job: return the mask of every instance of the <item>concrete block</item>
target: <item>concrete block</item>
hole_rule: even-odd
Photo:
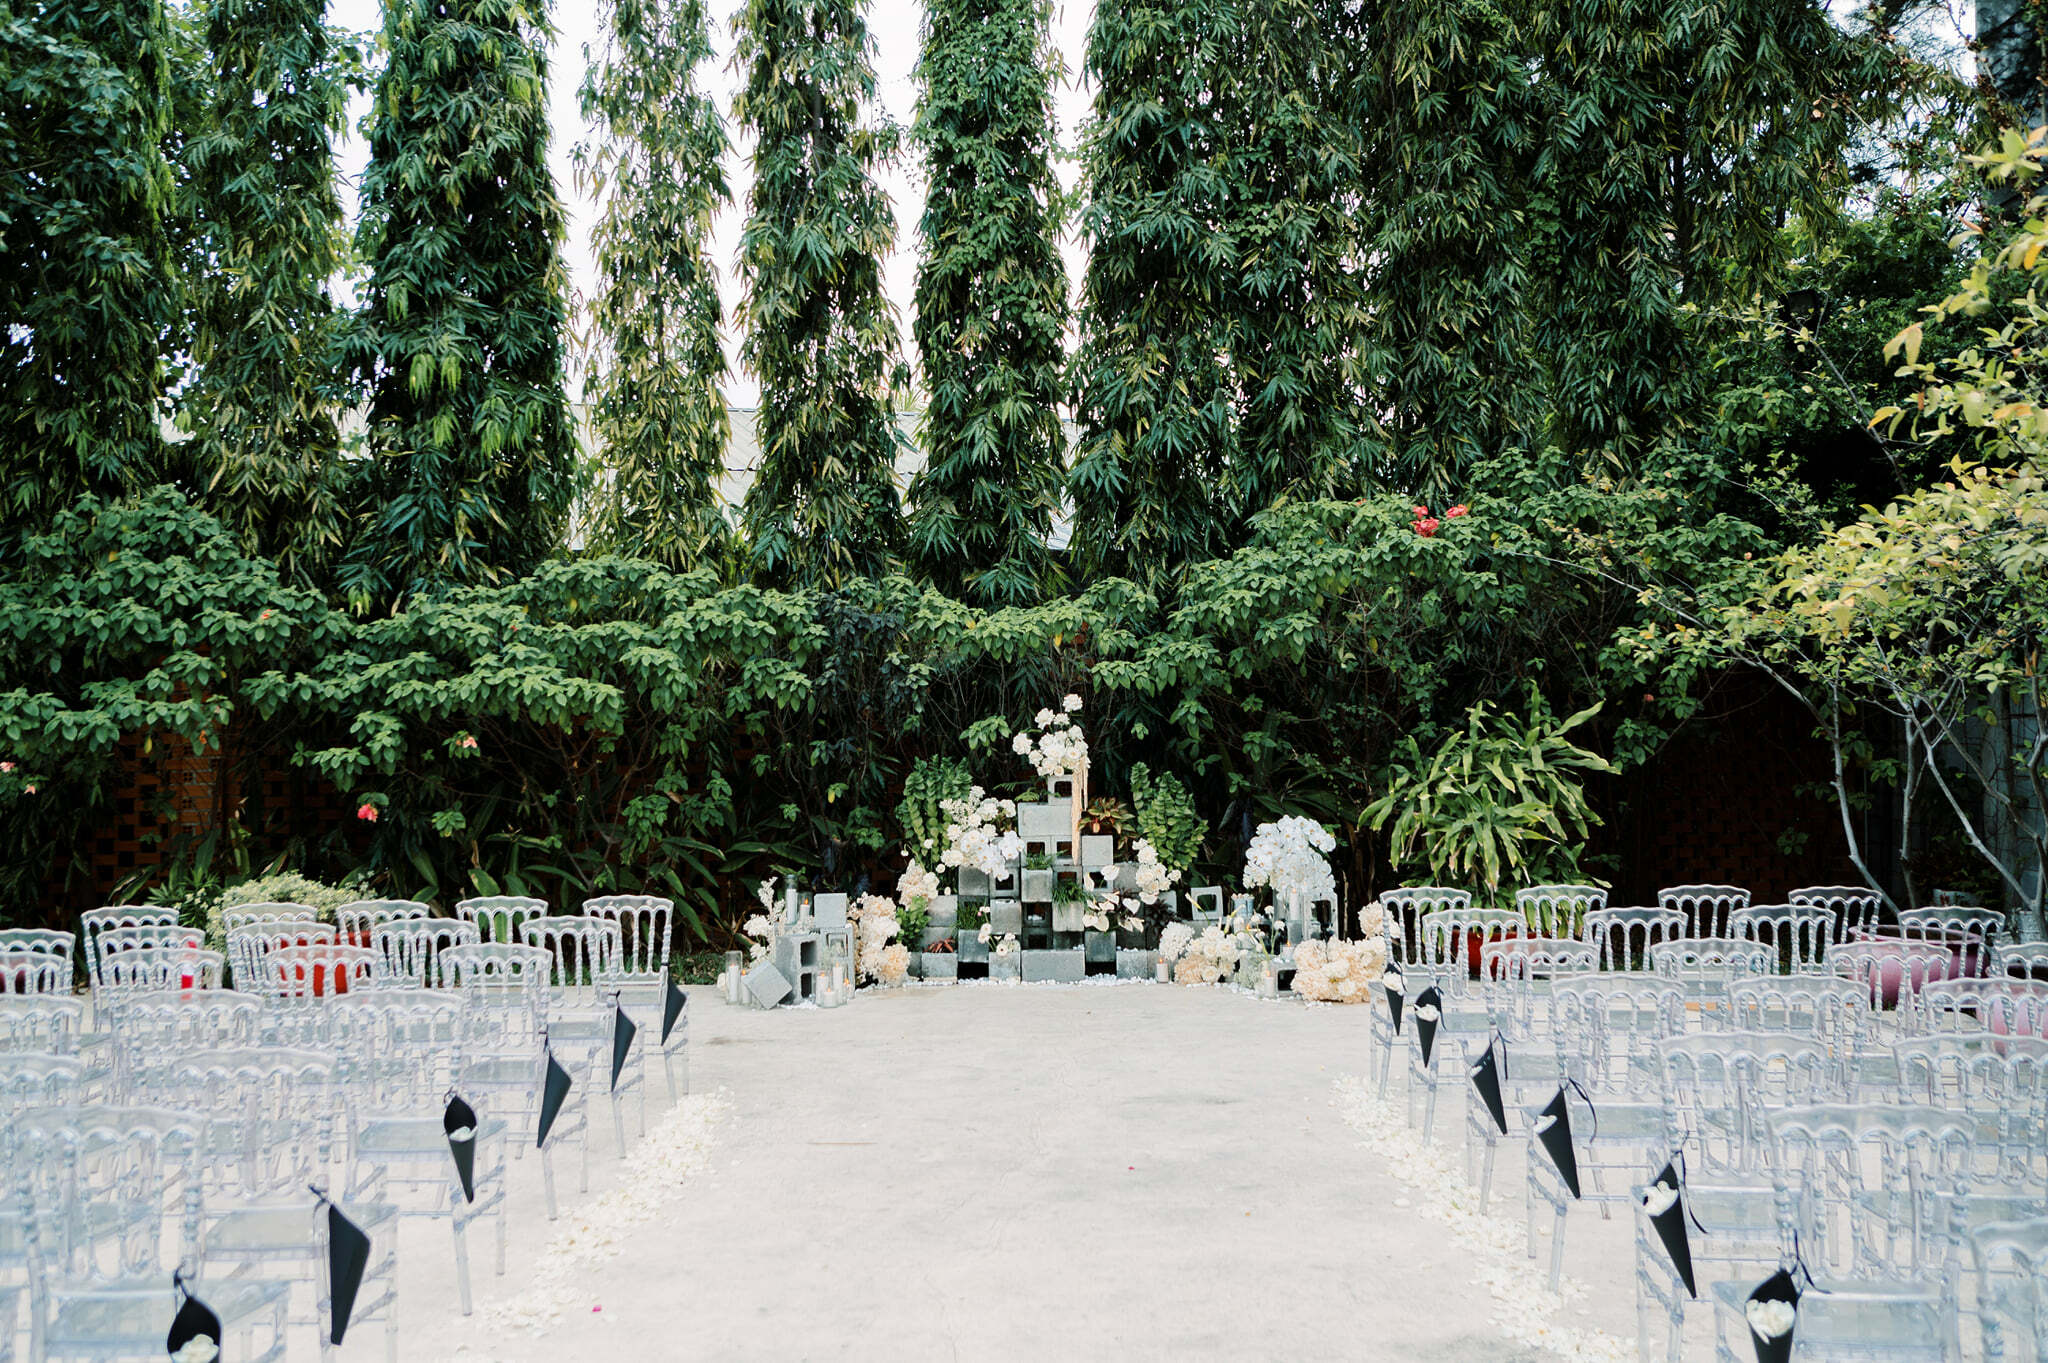
[[[771,961],[763,960],[747,971],[743,981],[746,991],[757,1007],[772,1008],[789,998],[792,992],[792,984],[786,975]]]
[[[1084,953],[1079,950],[1027,950],[1021,953],[1023,958],[1023,979],[1028,982],[1080,982],[1085,978],[1086,962]]]

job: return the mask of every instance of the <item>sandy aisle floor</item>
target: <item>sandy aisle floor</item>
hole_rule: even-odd
[[[1357,1359],[1487,1363],[1558,1356],[1505,1334],[1485,1265],[1424,1212],[1432,1192],[1398,1182],[1346,1120],[1336,1081],[1366,1070],[1365,1010],[1267,1003],[1216,988],[968,986],[868,993],[846,1009],[761,1012],[725,1007],[711,990],[693,990],[693,1104],[675,1113],[649,1108],[660,1158],[628,1161],[626,1198],[655,1198],[655,1215],[569,1263],[545,1254],[549,1237],[578,1223],[572,1209],[551,1226],[542,1213],[536,1160],[512,1165],[511,1272],[492,1278],[487,1243],[475,1247],[479,1312],[466,1320],[455,1312],[445,1229],[409,1224],[401,1241],[401,1356],[407,1360],[996,1359]],[[1573,1217],[1571,1274],[1590,1289],[1554,1314],[1561,1327],[1634,1335],[1629,1218]],[[606,1116],[593,1122],[593,1200],[622,1184]],[[1503,1161],[1495,1214],[1520,1233],[1522,1172],[1518,1155]],[[1463,1146],[1460,1099],[1440,1111],[1438,1141],[1454,1157]],[[373,1325],[348,1342],[343,1359],[381,1358],[382,1332]],[[558,1321],[536,1334],[519,1303],[556,1306]]]

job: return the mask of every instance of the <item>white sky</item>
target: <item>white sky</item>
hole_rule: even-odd
[[[604,39],[594,6],[572,0],[554,7],[558,36],[550,56],[551,166],[569,217],[565,262],[572,288],[580,295],[595,284],[588,240],[596,206],[575,189],[570,157],[573,146],[586,135],[576,97],[586,69],[584,46],[599,47]],[[913,113],[916,92],[913,80],[923,8],[917,0],[871,0],[868,19],[874,42],[880,113],[907,127]],[[736,145],[726,168],[734,205],[715,220],[712,253],[727,317],[728,403],[744,408],[756,404],[759,387],[737,364],[738,337],[729,323],[738,302],[737,249],[751,177],[746,163],[750,147],[728,121]],[[896,308],[906,357],[913,359],[910,325],[915,265],[915,228],[924,200],[913,151],[882,179],[895,210],[898,248],[884,264],[885,290]],[[1087,108],[1087,96],[1077,85],[1090,9],[1089,0],[1077,0],[1054,11],[1054,39],[1065,57],[1069,83],[1056,94],[1059,140],[1071,150]],[[737,0],[711,0],[717,56],[699,74],[727,117],[741,77],[731,66],[733,39],[725,4],[737,9]],[[367,145],[353,130],[369,103],[365,96],[352,109],[350,136],[338,149],[350,207],[368,155]],[[383,10],[378,0],[330,0],[330,21],[356,31],[381,32]],[[1082,262],[1078,241],[1071,232],[1063,244],[1071,290],[1078,287]],[[1078,169],[1070,159],[1060,166],[1061,181],[1071,188]]]

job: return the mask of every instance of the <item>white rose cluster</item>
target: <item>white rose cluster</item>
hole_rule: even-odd
[[[1016,755],[1026,758],[1040,777],[1048,780],[1072,777],[1079,773],[1086,764],[1089,748],[1078,721],[1073,716],[1083,708],[1079,696],[1069,693],[1063,700],[1059,712],[1046,707],[1037,712],[1034,722],[1039,732],[1035,737],[1028,731],[1017,733],[1012,740],[1012,750]]]
[[[1247,888],[1269,887],[1277,901],[1286,902],[1297,895],[1304,904],[1336,899],[1335,881],[1327,857],[1335,846],[1335,838],[1317,822],[1300,816],[1287,816],[1277,821],[1264,823],[1257,828],[1247,850],[1243,882]]]
[[[1022,853],[1022,843],[1013,829],[1005,826],[1015,821],[1015,801],[995,799],[978,786],[972,786],[966,797],[941,800],[941,810],[946,819],[945,848],[940,857],[942,869],[974,869],[991,876],[1003,876]]]
[[[1219,926],[1209,926],[1198,936],[1193,937],[1181,952],[1174,973],[1175,982],[1186,985],[1219,983],[1230,976],[1242,954],[1242,943],[1237,936],[1227,933]]]
[[[1364,1003],[1372,998],[1371,986],[1381,978],[1387,963],[1386,943],[1377,936],[1349,941],[1326,941],[1311,939],[1295,945],[1296,972],[1292,987],[1294,992],[1312,1000],[1339,1003]]]

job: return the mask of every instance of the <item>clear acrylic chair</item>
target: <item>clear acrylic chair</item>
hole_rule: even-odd
[[[165,1358],[165,1334],[175,1307],[172,1272],[182,1264],[198,1272],[191,1289],[220,1316],[227,1339],[219,1342],[229,1357],[271,1363],[285,1355],[287,1290],[282,1283],[209,1275],[198,1258],[202,1187],[194,1172],[202,1118],[148,1107],[85,1106],[18,1113],[4,1133],[4,1165],[15,1192],[11,1200],[21,1227],[30,1305],[30,1359],[98,1363]]]
[[[645,1134],[645,1040],[636,1034],[616,1087],[611,1082],[611,1067],[616,1026],[621,1006],[620,971],[622,952],[620,925],[612,919],[586,916],[563,916],[532,919],[520,927],[527,944],[549,951],[552,961],[547,1039],[567,1066],[569,1055],[577,1055],[588,1078],[588,1094],[607,1093],[618,1152],[623,1155],[626,1143],[623,1100],[637,1094],[639,1132]]]
[[[521,896],[479,896],[458,901],[454,908],[458,917],[477,923],[482,943],[522,944],[519,927],[532,919],[548,915],[548,905],[545,900]]]
[[[449,982],[440,957],[445,950],[481,941],[476,923],[464,919],[427,917],[390,920],[379,924],[371,930],[371,944],[379,961],[374,977],[378,983],[418,988],[441,988]]]
[[[639,1030],[637,1044],[660,1050],[668,1096],[671,1101],[687,1090],[687,1018],[681,1016],[665,1041],[660,1032],[669,979],[675,905],[668,898],[640,895],[616,895],[590,898],[583,902],[584,915],[614,920],[621,928],[621,956],[618,980],[622,998]],[[679,1088],[677,1075],[679,1063],[683,1077]]]
[[[1996,950],[1993,974],[2048,982],[2048,941],[2026,941],[1999,946]]]
[[[469,1316],[473,1308],[468,1235],[483,1216],[496,1222],[495,1272],[502,1277],[507,1265],[505,1122],[474,1096],[464,1077],[471,1020],[467,1000],[454,992],[387,988],[354,991],[326,1002],[323,1009],[340,1049],[344,1095],[352,1128],[345,1202],[392,1202],[402,1217],[448,1222],[452,1233],[460,1311]],[[477,1112],[474,1202],[464,1196],[443,1121],[450,1093],[463,1097]]]
[[[1404,966],[1423,962],[1421,923],[1426,914],[1445,909],[1466,910],[1471,908],[1471,894],[1466,890],[1437,886],[1401,887],[1383,893],[1378,897],[1386,916],[1391,961]]]
[[[321,917],[320,910],[314,906],[287,901],[249,903],[225,907],[221,912],[222,929],[226,933],[231,934],[238,929],[263,924],[286,922],[318,922]]]
[[[1599,969],[1606,971],[1647,967],[1649,948],[1662,942],[1686,936],[1689,925],[1688,916],[1676,910],[1644,907],[1608,907],[1587,911],[1582,921],[1581,938],[1596,948],[1600,956]]]
[[[260,918],[236,923],[226,931],[226,950],[236,987],[244,990],[268,992],[265,960],[272,951],[288,947],[337,944],[339,932],[334,925],[319,922],[310,917],[281,918]]]
[[[1741,980],[1730,986],[1727,1009],[1719,1015],[1732,1030],[1779,1032],[1816,1039],[1827,1046],[1852,1075],[1856,1064],[1879,1036],[1868,988],[1854,982],[1829,976],[1797,975]]]
[[[317,1006],[320,1001],[369,986],[378,955],[370,948],[331,944],[285,946],[268,951],[261,962],[258,990],[273,1007]]]
[[[0,948],[0,995],[67,995],[72,992],[73,970],[69,961],[45,952],[18,948]]]
[[[78,1057],[47,1054],[11,1054],[0,1065],[0,1122],[25,1109],[71,1106],[100,1099],[94,1091],[94,1077]]]
[[[2048,1204],[2048,1039],[1983,1032],[1952,1032],[1906,1039],[1894,1044],[1900,1098],[1972,1116],[1978,1164],[1972,1171],[1976,1191],[2039,1189]]]
[[[1894,938],[1852,940],[1831,948],[1827,958],[1828,973],[1860,984],[1869,994],[1874,1009],[1899,1008],[1903,1016],[1911,1014],[1917,996],[1930,984],[1948,979],[1955,957],[1946,947]]]
[[[81,999],[52,995],[30,996],[0,996],[0,1055],[40,1054],[75,1055],[81,1050],[81,1040],[86,1034],[86,1005]]]
[[[1755,906],[1734,910],[1728,916],[1729,935],[1738,939],[1760,942],[1772,948],[1775,959],[1774,969],[1783,969],[1793,974],[1809,973],[1822,969],[1826,952],[1832,941],[1835,924],[1834,916],[1826,910],[1789,904]]]
[[[111,1000],[127,992],[171,989],[184,990],[216,990],[222,987],[226,971],[226,958],[221,953],[196,947],[145,947],[108,953],[102,956],[96,999]]]
[[[21,928],[0,930],[0,953],[20,951],[50,956],[61,959],[65,966],[65,989],[67,993],[75,977],[75,956],[77,941],[75,934],[52,929]]]
[[[447,949],[440,959],[464,999],[467,1035],[460,1084],[464,1096],[506,1122],[515,1158],[537,1137],[538,1112],[548,1036],[552,955],[543,948],[502,943],[486,943]],[[573,1088],[545,1143],[538,1146],[549,1220],[559,1215],[552,1154],[565,1141],[573,1141],[578,1151],[580,1191],[588,1192],[588,1076]]]
[[[1834,943],[1848,942],[1853,931],[1872,932],[1879,926],[1884,896],[1866,886],[1801,886],[1788,892],[1787,901],[1793,904],[1827,910],[1835,916]]]
[[[1789,1107],[1770,1113],[1772,1178],[1779,1219],[1782,1263],[1801,1262],[1819,1290],[1806,1292],[1799,1302],[1795,1336],[1800,1358],[1947,1359],[1960,1355],[1956,1293],[1960,1237],[1952,1208],[1969,1191],[1974,1139],[1966,1116],[1918,1104]],[[1714,1284],[1717,1360],[1736,1363],[1753,1357],[1745,1311],[1751,1284],[1725,1281]]]
[[[1916,1034],[1949,1031],[1989,1031],[2021,1037],[2048,1037],[2048,982],[1990,978],[1933,980],[1917,992],[1905,1022],[1906,1031]]]
[[[1421,927],[1422,961],[1404,971],[1410,1007],[1425,988],[1435,986],[1441,993],[1437,1040],[1425,1058],[1419,1033],[1411,1023],[1406,1029],[1409,1042],[1409,1120],[1413,1125],[1417,1120],[1416,1104],[1420,1101],[1420,1123],[1424,1139],[1432,1137],[1439,1090],[1439,1065],[1447,1055],[1457,1055],[1456,1035],[1461,1032],[1485,1033],[1489,1026],[1485,1002],[1471,978],[1485,945],[1520,935],[1525,922],[1519,913],[1505,910],[1465,909],[1433,911],[1423,916]]]
[[[2048,1363],[2048,1214],[2024,1220],[1998,1222],[1971,1229],[1969,1242],[1975,1279],[1981,1355],[1989,1363]]]
[[[1712,938],[1683,938],[1653,946],[1650,956],[1652,972],[1682,985],[1693,1003],[1718,1007],[1725,1002],[1730,987],[1738,981],[1768,975],[1776,964],[1773,950],[1758,942],[1726,937]]]
[[[116,1093],[126,1101],[148,1103],[156,1096],[163,1075],[182,1056],[196,1051],[249,1047],[263,1041],[264,1007],[258,996],[229,990],[194,992],[166,990],[129,992],[109,1002],[104,1019],[111,1037],[113,1082]]]
[[[1524,918],[1527,932],[1538,937],[1577,939],[1581,936],[1585,916],[1588,912],[1608,907],[1606,889],[1589,885],[1555,884],[1533,886],[1517,890],[1515,896],[1516,909]]]
[[[1989,974],[2007,920],[2001,911],[1976,907],[1939,905],[1900,911],[1900,935],[1905,938],[1945,945],[1958,956],[1954,974],[1965,975]]]
[[[302,1289],[308,1308],[297,1318],[315,1327],[323,1360],[332,1357],[333,1304],[327,1270],[327,1216],[310,1189],[335,1190],[346,1175],[349,1129],[343,1091],[332,1056],[316,1052],[266,1047],[190,1052],[170,1065],[162,1088],[167,1102],[207,1118],[199,1171],[205,1193],[199,1252],[210,1271],[282,1280]],[[387,1203],[350,1199],[336,1204],[371,1240],[371,1257],[350,1314],[349,1327],[383,1321],[388,1363],[397,1360],[396,1281],[397,1211]]]
[[[1598,962],[1595,947],[1575,939],[1519,938],[1482,947],[1480,987],[1491,1030],[1483,1034],[1456,1032],[1449,1036],[1460,1050],[1467,1079],[1489,1050],[1493,1055],[1505,1114],[1552,1094],[1561,1080],[1550,1030],[1549,992],[1557,982],[1590,975]],[[1502,1134],[1483,1102],[1466,1092],[1467,1176],[1472,1180],[1476,1160],[1481,1212],[1488,1205]]]
[[[354,900],[337,908],[335,917],[342,939],[353,945],[371,946],[375,929],[384,924],[400,921],[426,919],[432,914],[428,904],[417,901],[397,899]]]
[[[1698,938],[1727,937],[1727,916],[1735,910],[1750,906],[1750,892],[1745,888],[1728,885],[1699,884],[1665,887],[1658,891],[1659,908],[1685,913],[1688,926],[1686,936]]]
[[[173,907],[152,905],[115,905],[86,910],[81,913],[79,934],[86,960],[88,982],[97,989],[99,974],[98,940],[104,932],[118,928],[160,925],[177,926],[177,912]]]

